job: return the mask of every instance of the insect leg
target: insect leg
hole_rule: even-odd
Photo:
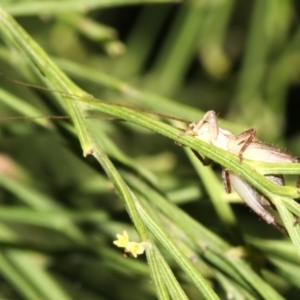
[[[300,176],[299,176],[296,183],[296,187],[299,188],[300,188]]]
[[[266,198],[253,187],[241,178],[233,173],[229,172],[229,179],[232,186],[239,195],[248,206],[257,214],[264,220],[269,224],[271,224],[277,228],[283,233],[287,234],[286,229],[282,225],[275,221],[275,217],[268,211],[264,207],[263,203],[270,207],[270,201]]]
[[[227,169],[223,169],[222,172],[222,177],[224,186],[226,193],[230,194],[232,192],[231,187],[229,176],[229,171]]]
[[[196,151],[192,149],[191,149],[196,157],[199,159],[204,166],[207,166],[211,164],[211,160],[209,158],[203,157],[199,154],[200,153]]]
[[[241,141],[239,144],[243,143],[243,145],[241,149],[240,148],[238,155],[241,162],[243,158],[243,156],[242,158],[244,152],[252,142],[256,135],[256,130],[254,129],[250,129],[244,132],[243,132],[236,137],[236,141],[241,140]]]

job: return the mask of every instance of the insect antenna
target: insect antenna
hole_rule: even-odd
[[[73,99],[77,99],[81,100],[85,102],[100,102],[108,104],[114,106],[122,107],[130,109],[152,115],[160,117],[164,119],[178,121],[185,124],[189,124],[192,122],[181,118],[172,116],[170,115],[152,111],[138,107],[125,104],[111,102],[107,101],[103,101],[99,99],[95,98],[91,95],[87,93],[90,97],[86,97],[74,94],[59,90],[49,88],[32,84],[14,79],[0,72],[0,76],[7,80],[16,84],[21,85],[32,88],[37,90],[41,90],[47,92],[57,93],[62,95],[67,96]],[[22,120],[22,118],[29,120],[32,120],[40,118],[53,119],[68,119],[68,116],[35,116],[31,117],[12,117],[2,118],[0,119],[5,121],[14,120]],[[110,117],[99,118],[103,120],[110,120],[123,121],[122,119]],[[92,119],[99,119],[98,117],[86,117]]]

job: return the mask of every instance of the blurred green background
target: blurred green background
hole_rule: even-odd
[[[154,1],[137,0],[77,1],[16,1],[2,0],[0,5],[35,39],[51,58],[76,84],[96,98],[169,115],[192,122],[199,120],[203,112],[214,109],[223,120],[220,125],[237,134],[248,128],[256,128],[260,139],[280,147],[300,157],[299,112],[300,72],[300,5],[299,1],[277,0],[236,1],[232,0]],[[116,234],[127,230],[132,240],[140,241],[122,202],[101,167],[91,157],[83,158],[79,143],[75,137],[70,121],[35,117],[67,114],[54,100],[60,94],[24,86],[0,77],[0,171],[0,299],[118,299],[122,300],[157,299],[157,294],[145,257],[123,259],[122,250],[113,246]],[[126,182],[157,215],[161,228],[166,231],[209,283],[221,299],[298,299],[300,270],[299,258],[289,239],[261,220],[234,194],[227,195],[223,189],[218,165],[203,172],[200,180],[182,147],[156,133],[126,122],[102,120],[98,115],[92,120],[95,131],[99,131],[105,150]],[[11,45],[0,35],[0,71],[8,78],[37,85],[44,85],[32,68],[32,62]],[[186,232],[180,220],[189,228],[197,223],[223,242],[213,242],[216,249],[241,260],[241,271],[234,270],[234,264],[210,257],[218,254],[209,252],[211,240],[201,231],[195,241]],[[202,295],[162,246],[161,251],[189,299],[202,299]],[[220,202],[229,203],[237,222],[231,227],[211,199],[212,192]],[[158,296],[162,299],[185,299],[171,294],[170,298]],[[194,220],[180,217],[183,212],[188,213]],[[176,127],[186,128],[186,124],[177,122]],[[10,119],[18,116],[30,119]],[[288,178],[288,182],[294,183],[294,178]]]

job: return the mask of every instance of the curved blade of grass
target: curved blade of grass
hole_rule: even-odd
[[[299,265],[299,261],[297,252],[295,248],[290,242],[289,240],[269,240],[250,236],[246,238],[248,239],[251,244],[274,257],[276,256],[277,257],[285,259],[292,262]]]
[[[300,283],[298,279],[299,277],[299,264],[292,263],[278,258],[276,257],[269,256],[269,259],[274,266],[278,269],[278,273],[289,282],[293,282],[293,283],[299,290],[300,286]]]
[[[2,173],[0,171],[0,185],[15,195],[27,205],[36,209],[37,210],[59,209],[59,205],[44,194],[38,192],[32,188],[28,187],[28,185],[24,184],[13,179],[8,176],[6,176]]]
[[[147,240],[147,236],[146,229],[136,209],[132,193],[112,163],[107,156],[102,150],[100,146],[102,141],[95,140],[93,147],[94,148],[93,155],[101,165],[105,172],[112,182],[119,193],[126,207],[127,211],[133,222],[138,232],[141,239],[143,240]]]
[[[199,273],[195,267],[191,262],[185,255],[169,237],[160,227],[149,215],[143,207],[138,203],[135,204],[144,222],[147,227],[158,240],[168,251],[178,264],[186,273],[198,288],[206,299],[219,299],[218,297],[210,286],[206,281]]]
[[[218,279],[220,282],[220,284],[223,288],[226,293],[227,300],[228,299],[232,299],[241,300],[247,299],[252,300],[258,299],[255,297],[247,291],[242,287],[237,285],[229,280],[227,276],[224,276],[221,272],[215,271],[215,274]]]
[[[288,24],[293,21],[291,17],[293,13],[292,3],[286,2],[278,3],[275,4],[277,12],[273,9],[273,14],[279,16],[280,14],[280,22],[283,22],[281,29],[283,28],[286,30],[284,38],[287,38],[287,42],[281,52],[278,58],[274,62],[269,72],[269,77],[266,83],[266,96],[265,100],[267,105],[280,114],[286,109],[286,105],[287,95],[291,80],[299,68],[299,59],[294,59],[299,56],[300,36],[300,29],[299,25],[294,29],[292,36],[288,39],[290,33],[288,27],[292,24]]]
[[[300,174],[300,163],[277,163],[273,164],[260,162],[252,161],[252,163],[260,174],[290,174],[288,175],[296,174],[296,175]]]
[[[190,66],[193,55],[197,52],[197,48],[199,41],[203,34],[203,32],[207,27],[206,21],[210,14],[210,9],[218,5],[210,5],[207,1],[207,3],[199,6],[197,2],[190,1],[192,2],[186,2],[185,5],[180,6],[174,19],[172,30],[167,37],[159,56],[156,60],[155,64],[152,69],[153,75],[155,78],[154,84],[159,86],[159,90],[164,94],[168,94],[175,93],[182,83],[184,77],[183,74],[187,72],[188,67]]]
[[[289,211],[299,218],[300,218],[300,204],[292,199],[285,197],[280,198],[280,199],[284,204],[285,207],[289,209]],[[296,223],[293,225],[297,225],[297,220],[295,219],[293,223]]]
[[[214,269],[218,272],[222,272],[228,278],[229,278],[244,289],[248,291],[253,295],[257,296],[257,292],[255,290],[248,281],[247,278],[243,278],[243,276],[241,276],[239,272],[237,272],[236,268],[238,269],[243,268],[242,264],[241,267],[237,261],[237,263],[235,267],[229,262],[226,256],[218,254],[221,253],[227,253],[226,251],[222,251],[218,250],[220,252],[216,252],[212,250],[208,249],[206,250],[208,251],[203,251],[202,256],[205,261],[207,260]]]
[[[149,265],[152,270],[152,276],[153,280],[157,282],[157,286],[160,286],[161,294],[160,292],[159,299],[170,299],[168,295],[170,294],[172,299],[180,299],[187,300],[188,298],[185,293],[180,286],[177,280],[171,270],[169,266],[159,251],[155,246],[151,246],[147,251],[147,258],[151,257],[151,260],[149,260]]]
[[[165,284],[171,296],[171,299],[179,299],[188,300],[188,298],[175,277],[166,261],[158,250],[156,248],[155,255],[155,256],[157,260],[157,264],[160,268],[160,272],[162,272],[162,277],[164,278]]]
[[[147,4],[150,3],[162,3],[175,2],[171,0],[115,0],[78,0],[74,1],[70,1],[59,1],[61,2],[53,1],[31,1],[27,3],[20,2],[12,4],[6,4],[5,7],[8,12],[14,15],[28,15],[46,13],[55,13],[75,11],[85,11],[86,9],[93,10],[91,9],[104,8],[125,5]]]
[[[108,221],[108,217],[105,213],[98,211],[86,211],[81,212],[62,210],[53,210],[41,212],[26,208],[13,207],[9,208],[0,205],[0,221],[6,221],[47,227],[47,228],[60,230],[63,228],[70,225],[70,221],[95,221],[100,224],[103,224],[103,222]]]
[[[15,268],[12,264],[7,258],[5,254],[1,253],[0,254],[0,267],[1,275],[7,280],[14,286],[18,289],[19,293],[25,297],[26,299],[39,300],[41,299],[41,295],[37,291],[27,280],[24,276],[19,273],[19,270]]]
[[[27,280],[39,293],[41,298],[47,300],[57,299],[66,300],[72,300],[63,289],[58,285],[58,281],[54,281],[53,278],[43,267],[36,263],[37,258],[33,257],[37,255],[37,254],[27,252],[20,250],[13,250],[11,249],[5,253],[6,258],[13,264],[18,271],[18,273],[23,275]]]
[[[272,5],[272,1],[254,1],[253,12],[251,18],[250,30],[247,42],[246,52],[243,59],[243,64],[239,82],[234,99],[234,104],[243,107],[245,101],[254,106],[252,107],[259,107],[258,105],[259,98],[257,94],[261,93],[260,85],[265,72],[266,72],[267,58],[272,46],[272,41],[267,32],[269,33],[268,26],[271,26],[270,22],[273,19],[267,17],[268,11],[268,6]],[[245,110],[241,109],[241,118],[246,118],[247,116]]]
[[[168,291],[166,287],[162,272],[161,271],[161,267],[158,263],[158,260],[156,252],[153,246],[148,248],[146,252],[146,253],[150,271],[151,278],[152,278],[155,284],[158,298],[162,300],[170,300],[169,296]]]
[[[38,211],[48,212],[54,210],[59,210],[61,207],[54,200],[43,194],[38,192],[24,184],[22,184],[4,175],[0,171],[0,184],[8,190],[14,194],[22,201],[32,208]],[[55,229],[60,231],[67,236],[79,244],[85,243],[85,239],[78,228],[69,220],[64,219],[64,223],[56,223],[57,227]]]
[[[259,294],[261,298],[268,300],[269,299],[274,299],[283,300],[283,298],[279,295],[275,289],[274,289],[255,272],[251,268],[247,263],[243,261],[238,257],[228,253],[215,253],[212,251],[206,251],[203,256],[213,262],[214,261],[216,266],[224,264],[228,266],[222,269],[230,271],[229,275],[233,276],[237,281],[244,285],[244,287],[250,291],[253,295],[253,291],[255,291]]]
[[[253,288],[258,291],[261,297],[267,300],[270,299],[283,300],[284,298],[272,287],[263,280],[259,275],[254,272],[253,271],[248,264],[240,260],[239,261],[239,268],[237,269],[238,273],[242,275],[243,278],[247,280],[249,284],[251,284]],[[234,267],[237,263],[237,259],[232,259],[231,262]]]

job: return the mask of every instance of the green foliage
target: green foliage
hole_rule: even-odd
[[[300,232],[296,217],[300,217],[300,205],[294,200],[299,194],[292,177],[286,186],[276,186],[262,175],[269,173],[295,175],[300,174],[300,164],[268,164],[244,160],[242,164],[236,156],[181,133],[187,125],[179,120],[197,121],[207,109],[221,111],[229,121],[222,121],[221,126],[237,134],[251,125],[256,128],[262,140],[279,143],[297,151],[298,137],[288,139],[283,135],[288,90],[292,82],[299,84],[300,57],[298,51],[300,44],[296,4],[281,0],[249,1],[217,0],[195,0],[177,4],[166,0],[132,1],[128,0],[86,1],[5,1],[0,6],[0,60],[2,76],[0,80],[1,129],[0,158],[0,298],[11,299],[202,299],[297,299],[299,291]],[[190,149],[195,150],[222,166],[240,175],[272,201],[289,233],[288,238],[262,221],[245,207],[236,194],[226,194],[219,177],[220,171],[202,165]],[[133,245],[146,252],[134,259],[137,252]],[[109,122],[108,118],[116,118],[125,122]],[[117,233],[119,241],[120,249],[114,246]],[[20,84],[16,81],[26,82],[43,87]],[[123,247],[127,252],[127,259],[122,257]]]

